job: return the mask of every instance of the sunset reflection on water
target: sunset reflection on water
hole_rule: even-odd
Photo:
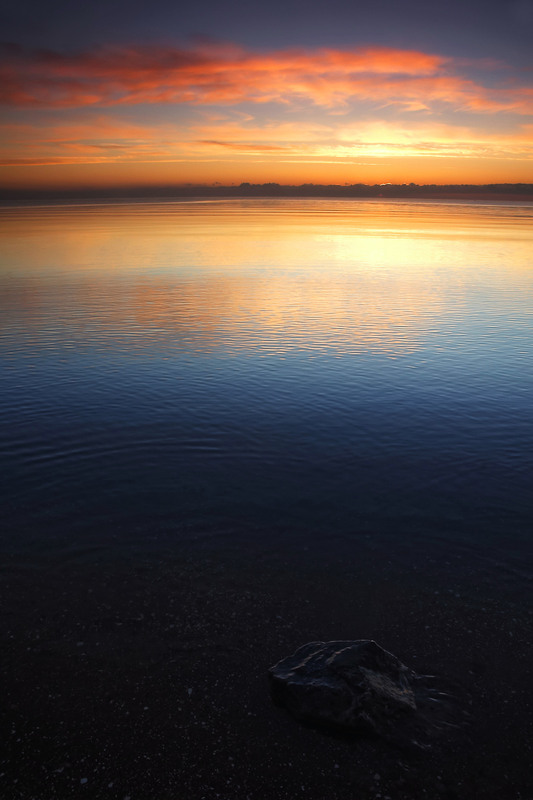
[[[530,209],[509,205],[497,227],[493,226],[493,207],[438,203],[311,201],[261,201],[68,206],[3,210],[2,248],[7,254],[2,279],[4,295],[4,329],[41,350],[71,347],[174,357],[184,352],[269,355],[380,352],[393,356],[417,349],[461,308],[466,313],[470,285],[482,276],[492,290],[531,291],[527,268],[533,236],[524,223]]]
[[[9,541],[24,541],[23,533],[37,531],[40,543],[61,535],[75,548],[87,540],[152,542],[154,536],[170,536],[176,546],[194,534],[252,541],[266,526],[269,539],[300,535],[309,543],[336,535],[350,541],[364,532],[426,541],[497,542],[507,550],[530,530],[531,391],[533,279],[530,263],[533,230],[530,205],[309,200],[253,201],[98,204],[2,209],[1,329],[3,384],[0,415],[5,431],[0,450],[9,479]]]

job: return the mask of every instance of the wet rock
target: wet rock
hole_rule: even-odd
[[[285,708],[300,721],[353,733],[378,735],[394,741],[426,746],[427,734],[446,725],[454,725],[449,721],[450,695],[439,690],[430,676],[419,676],[396,657],[371,640],[312,642],[301,647],[292,655],[282,660],[269,670],[271,691],[274,701]],[[434,713],[439,707],[443,712],[441,721]]]

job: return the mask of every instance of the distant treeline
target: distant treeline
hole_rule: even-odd
[[[139,198],[143,197],[180,198],[213,197],[362,197],[444,199],[495,199],[533,200],[533,184],[524,183],[475,185],[467,184],[440,185],[436,184],[374,184],[324,185],[307,183],[300,185],[285,185],[274,183],[254,184],[246,182],[237,185],[218,185],[147,186],[45,190],[0,189],[1,202],[18,201],[96,198]]]
[[[348,197],[433,197],[503,195],[507,196],[516,195],[533,197],[533,184],[504,184],[470,185],[466,184],[454,185],[441,185],[431,184],[419,185],[414,183],[406,184],[368,184],[332,185],[306,184],[295,186],[287,186],[274,183],[258,184],[243,183],[234,188],[235,193],[247,196],[321,196]],[[234,187],[219,187],[226,190]],[[208,194],[211,187],[205,187]]]

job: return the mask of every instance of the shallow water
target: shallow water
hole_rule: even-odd
[[[532,205],[274,199],[262,201],[95,203],[0,209],[2,390],[0,401],[2,496],[0,538],[0,679],[4,699],[0,715],[0,795],[7,800],[102,798],[248,798],[255,800],[413,798],[515,800],[529,796],[533,731],[530,714],[533,617],[530,612],[533,446]],[[421,758],[374,741],[341,741],[304,728],[272,706],[266,678],[268,667],[308,641],[373,638],[420,674],[436,676],[460,700],[457,719]]]
[[[1,549],[27,563],[46,557],[91,559],[94,552],[189,547],[204,539],[261,550],[296,546],[356,553],[361,536],[441,553],[466,552],[518,577],[531,550],[533,439],[533,210],[530,205],[362,200],[292,200],[100,203],[0,209],[2,264],[0,273],[2,382],[0,459],[5,476]]]

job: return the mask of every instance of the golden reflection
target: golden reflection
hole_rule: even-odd
[[[36,347],[75,340],[77,348],[121,349],[133,353],[209,352],[215,349],[230,354],[251,351],[261,355],[293,352],[351,354],[370,350],[395,355],[415,350],[464,298],[474,270],[482,270],[501,287],[507,283],[532,296],[533,286],[528,266],[532,240],[527,209],[462,206],[458,204],[344,203],[311,201],[307,203],[194,203],[9,210],[3,213],[3,251],[7,253],[2,281],[8,298],[5,324],[12,327],[14,318]],[[522,277],[517,288],[517,271]]]

